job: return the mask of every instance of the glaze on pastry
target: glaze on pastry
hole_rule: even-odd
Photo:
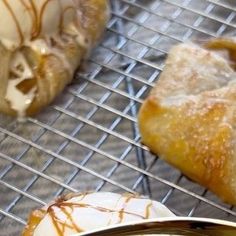
[[[98,192],[100,193],[73,194],[57,200],[57,201],[42,209],[34,211],[30,216],[28,224],[23,232],[22,236],[43,236],[47,235],[54,236],[71,236],[78,233],[101,228],[115,224],[159,217],[170,217],[175,215],[163,205],[161,203],[132,195],[123,195],[106,192]]]
[[[139,113],[139,125],[143,143],[149,147],[151,151],[168,162],[181,170],[186,176],[208,188],[226,202],[236,205],[236,89],[236,74],[234,70],[235,66],[236,52],[236,43],[235,39],[216,39],[208,42],[204,48],[190,43],[182,44],[173,47],[170,52],[164,69],[155,87],[143,104]]]
[[[35,114],[54,99],[72,79],[74,73],[81,61],[100,37],[108,19],[108,0],[4,0],[0,0],[0,79],[1,83],[0,94],[0,111],[7,114],[22,116]]]

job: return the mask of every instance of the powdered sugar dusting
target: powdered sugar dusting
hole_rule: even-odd
[[[181,169],[183,173],[207,187],[227,201],[236,205],[236,173],[235,171],[236,161],[236,74],[230,61],[213,51],[208,50],[192,44],[181,44],[172,48],[170,52],[164,69],[155,87],[141,109],[139,116],[141,133],[143,142],[154,152],[170,163]]]

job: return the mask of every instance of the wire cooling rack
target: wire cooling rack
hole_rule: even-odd
[[[222,1],[200,0],[112,0],[112,17],[108,25],[104,40],[94,51],[83,72],[78,73],[73,82],[57,100],[54,104],[47,108],[35,118],[28,118],[25,123],[19,123],[5,115],[0,118],[0,236],[19,235],[26,222],[29,212],[33,209],[38,208],[56,197],[69,191],[84,191],[93,190],[98,191],[137,192],[151,197],[163,203],[178,215],[210,217],[236,220],[236,209],[223,203],[215,196],[202,187],[185,178],[181,173],[148,152],[147,148],[140,143],[140,137],[137,126],[137,112],[143,100],[153,86],[161,71],[168,51],[171,46],[182,41],[193,39],[204,39],[233,33],[236,26],[236,4],[234,0]]]

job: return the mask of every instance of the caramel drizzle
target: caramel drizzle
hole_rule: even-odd
[[[119,212],[119,222],[117,223],[121,223],[122,222],[124,218],[124,214],[126,213],[125,210],[125,208],[128,203],[133,197],[134,196],[130,196],[126,198],[123,204],[123,206],[121,210]]]
[[[40,34],[42,31],[43,23],[43,19],[44,13],[48,4],[53,0],[48,0],[46,1],[45,1],[41,9],[40,8],[39,19],[38,23],[37,32],[35,34],[34,38],[37,38]]]
[[[66,210],[66,207],[62,207],[64,213],[72,224],[73,228],[74,229],[78,232],[83,232],[83,230],[79,228],[75,222],[74,222],[72,217],[70,213]],[[65,231],[65,226],[64,224],[63,231]],[[70,207],[72,211],[73,211],[73,207]]]
[[[63,235],[65,231],[65,229],[63,229],[63,232],[60,228],[59,219],[57,217],[54,210],[53,211],[53,206],[51,206],[50,208],[49,206],[48,212],[52,220],[54,226],[59,236],[63,236]],[[61,224],[63,225],[62,222]]]
[[[32,1],[34,0],[30,0],[31,8],[33,12],[32,21],[33,19],[32,34],[31,39],[33,40],[37,34],[38,28],[38,23],[39,25],[38,20],[38,16],[37,9],[34,2]]]
[[[30,14],[32,21],[31,38],[32,40],[34,37],[34,36],[37,32],[38,25],[38,21],[37,10],[35,5],[33,1],[34,0],[28,0],[28,3],[25,2],[25,0],[20,0],[21,2],[25,7]]]
[[[149,219],[150,217],[150,212],[151,208],[153,205],[152,201],[146,206],[145,219]]]
[[[23,4],[21,5],[25,5],[24,6],[28,11],[29,9],[29,7],[25,1],[26,0],[21,0],[19,1]]]
[[[74,208],[74,207],[87,208],[91,208],[97,210],[101,212],[113,213],[117,213],[119,214],[120,222],[122,222],[125,213],[126,214],[132,215],[143,219],[145,219],[145,217],[141,215],[134,213],[126,211],[125,210],[125,205],[124,206],[121,210],[115,210],[91,205],[82,203],[63,202],[59,202],[52,205],[48,208],[48,213],[50,216],[57,232],[58,236],[63,236],[65,232],[66,227],[74,230],[78,233],[80,233],[84,231],[84,230],[78,227],[78,226],[71,215],[66,209],[66,207],[69,207],[73,212]],[[70,223],[71,224],[67,224],[59,219],[58,218],[55,211],[55,208],[60,208],[61,210],[66,216]],[[126,204],[134,197],[130,197],[126,199],[125,203]]]
[[[29,1],[24,0],[20,0],[21,3],[26,9],[29,13],[31,17],[32,21],[31,40],[33,40],[40,36],[41,33],[43,28],[43,18],[48,5],[52,0],[46,0],[43,4],[39,12],[38,13],[37,8],[34,2],[34,0],[27,0]],[[20,40],[20,44],[23,44],[24,40],[24,35],[19,22],[15,13],[13,9],[7,0],[3,0],[3,2],[10,13],[14,21]],[[61,10],[63,10],[60,18],[59,28],[60,32],[61,33],[63,25],[64,14],[69,10],[74,9],[74,7],[73,6],[69,6],[64,9]],[[60,0],[58,0],[58,1],[61,6]]]
[[[8,0],[3,0],[3,2],[10,13],[15,23],[20,39],[20,44],[22,44],[24,40],[24,36],[19,23],[15,14],[14,13],[14,12],[10,5],[7,1]]]
[[[110,226],[112,221],[113,215],[111,215],[109,220],[107,226]],[[117,201],[115,205],[115,209],[116,208],[119,202],[123,197],[122,195]]]

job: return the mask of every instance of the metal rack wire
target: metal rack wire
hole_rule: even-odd
[[[123,192],[138,192],[151,197],[162,202],[179,215],[211,217],[236,220],[236,210],[231,206],[224,204],[211,193],[200,186],[188,180],[179,172],[151,154],[140,142],[136,116],[141,103],[157,79],[163,67],[165,58],[169,48],[174,44],[191,39],[213,37],[233,33],[236,26],[236,3],[232,0],[197,0],[112,0],[112,17],[108,25],[106,34],[102,43],[94,50],[93,55],[88,62],[85,70],[77,75],[73,82],[51,107],[47,108],[35,118],[28,118],[26,122],[21,124],[10,118],[4,116],[0,116],[0,224],[1,228],[0,235],[18,235],[25,224],[29,212],[33,209],[39,207],[59,195],[69,191],[76,191],[97,190]]]

